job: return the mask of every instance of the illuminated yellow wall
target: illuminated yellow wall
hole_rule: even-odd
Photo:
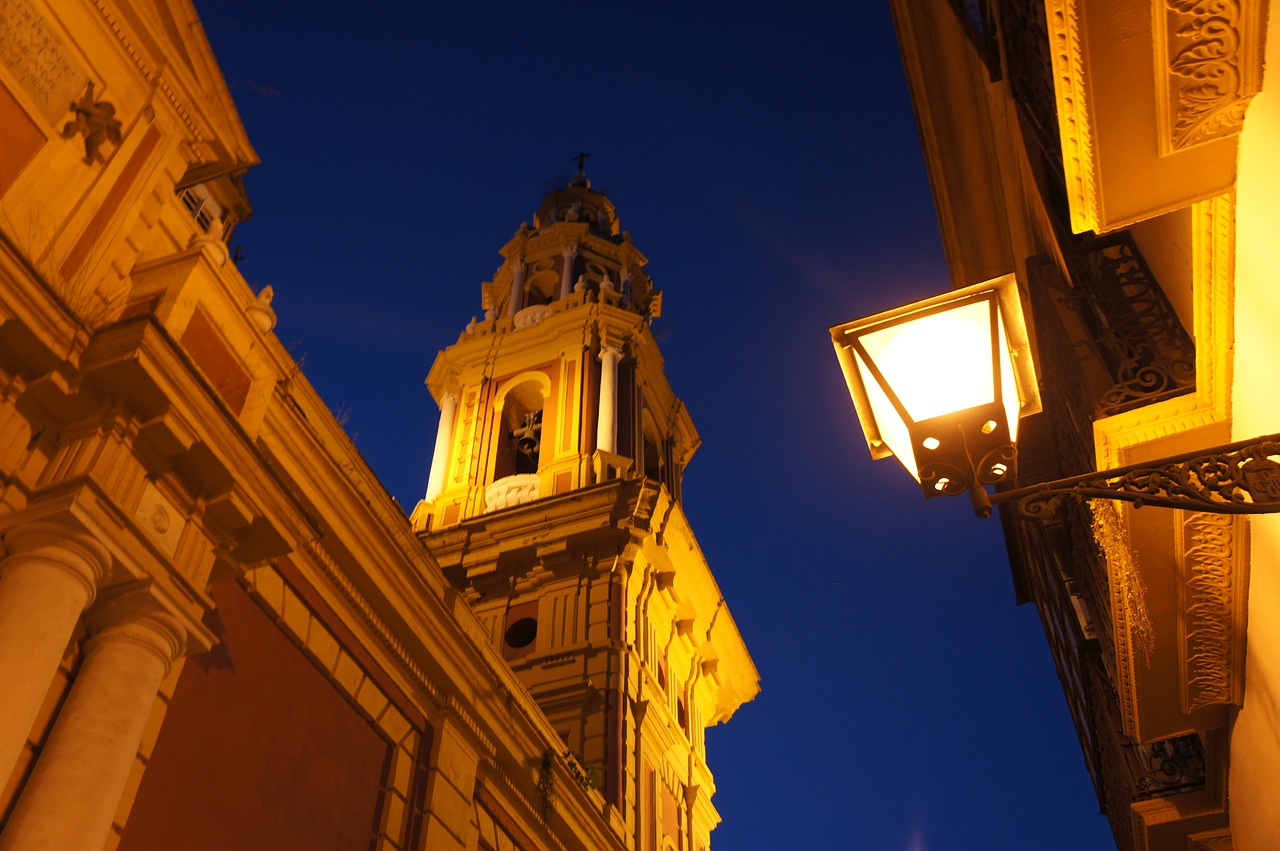
[[[1277,268],[1277,236],[1280,232],[1280,157],[1280,94],[1273,79],[1269,88],[1257,96],[1248,111],[1241,139],[1237,188],[1236,329],[1233,398],[1234,435],[1239,439],[1280,430],[1280,394],[1277,390],[1276,367],[1280,362],[1280,333],[1276,333],[1280,309],[1280,272]],[[1251,564],[1245,698],[1232,735],[1230,782],[1233,837],[1237,851],[1273,848],[1280,833],[1280,741],[1276,719],[1280,716],[1280,516],[1269,516],[1251,520]],[[1268,37],[1267,66],[1271,75],[1280,69],[1280,40],[1274,20]]]

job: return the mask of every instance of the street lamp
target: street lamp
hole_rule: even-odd
[[[1013,501],[1022,517],[1048,517],[1063,499],[1105,498],[1214,513],[1280,513],[1280,435],[1273,435],[1180,456],[989,494],[986,487],[1010,484],[1015,480],[1018,419],[1041,411],[1039,389],[1015,276],[1005,276],[831,328],[832,339],[873,458],[896,456],[929,497],[967,492],[979,517],[990,516],[992,505]]]

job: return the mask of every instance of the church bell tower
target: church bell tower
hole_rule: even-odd
[[[758,691],[758,674],[680,506],[681,478],[700,441],[689,414],[670,387],[650,324],[661,312],[662,296],[644,270],[647,261],[621,228],[613,203],[591,187],[580,160],[576,177],[544,198],[531,226],[523,223],[500,252],[504,262],[482,289],[483,319],[470,321],[457,342],[438,355],[426,382],[442,411],[427,490],[411,517],[415,530],[482,621],[492,648],[516,672],[565,745],[560,757],[576,768],[582,783],[598,790],[623,848],[704,851],[719,817],[711,801],[714,786],[705,751],[705,727],[725,721]]]

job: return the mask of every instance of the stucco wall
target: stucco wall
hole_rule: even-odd
[[[1235,324],[1236,332],[1233,389],[1233,432],[1237,439],[1280,431],[1280,383],[1276,380],[1280,359],[1280,269],[1277,259],[1280,230],[1280,108],[1280,28],[1273,19],[1267,46],[1267,86],[1250,105],[1239,147]],[[1280,707],[1280,515],[1251,520],[1251,567],[1245,697],[1232,737],[1229,789],[1234,846],[1237,851],[1263,851],[1274,847],[1280,830]]]

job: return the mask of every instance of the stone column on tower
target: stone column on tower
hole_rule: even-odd
[[[454,419],[458,400],[456,394],[447,391],[441,398],[441,407],[440,416],[430,473],[424,500],[429,502],[434,500],[443,489],[449,451],[452,444]]]
[[[514,262],[512,282],[508,306],[507,315],[512,316],[524,306],[524,286],[527,267],[523,258],[519,258]]]
[[[563,247],[562,256],[563,261],[561,278],[558,296],[560,301],[568,298],[572,289],[574,260],[578,252],[578,245],[570,245]]]
[[[601,371],[596,444],[597,449],[609,453],[617,453],[617,420],[616,416],[617,406],[617,369],[621,351],[615,347],[604,345],[600,349],[599,358],[602,365]]]

